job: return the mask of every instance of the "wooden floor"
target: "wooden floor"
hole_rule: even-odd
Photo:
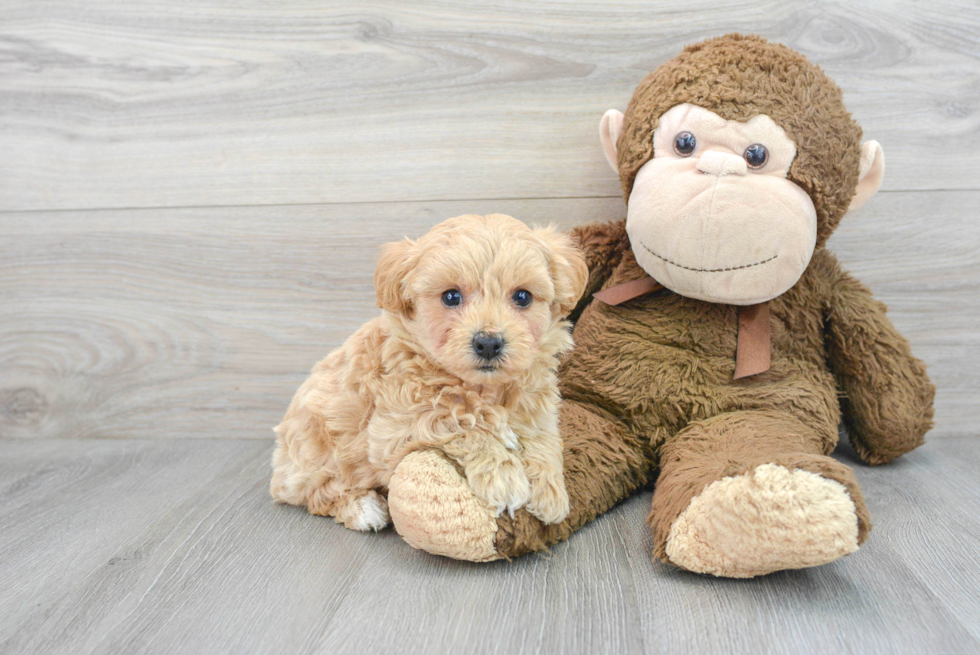
[[[979,653],[980,643],[980,9],[974,1],[873,3],[649,1],[464,2],[457,0],[335,2],[180,0],[166,2],[5,0],[0,8],[0,653],[489,652],[497,653],[676,652]],[[836,455],[856,469],[876,527],[858,553],[828,566],[747,581],[715,580],[651,563],[647,490],[544,555],[485,565],[454,562],[413,551],[391,531],[366,536],[270,501],[266,492],[273,427],[310,366],[376,312],[371,281],[378,246],[457,214],[499,212],[562,226],[623,217],[625,207],[598,145],[597,122],[607,107],[624,108],[641,77],[691,42],[730,31],[757,32],[803,51],[836,79],[867,137],[881,141],[889,162],[882,193],[843,223],[828,245],[883,301],[938,385],[937,425],[925,446],[892,465],[872,469],[859,464],[845,445]]]
[[[267,485],[270,444],[255,440],[0,440],[0,558],[0,653],[102,652],[129,653],[259,652],[264,653],[642,653],[742,652],[979,653],[980,525],[980,445],[975,438],[938,439],[889,468],[856,468],[876,524],[870,541],[855,554],[824,567],[741,581],[701,577],[650,562],[651,537],[644,524],[651,492],[638,495],[546,554],[490,564],[461,563],[411,550],[392,530],[366,535],[268,500]],[[855,466],[855,458],[845,449],[838,457]]]

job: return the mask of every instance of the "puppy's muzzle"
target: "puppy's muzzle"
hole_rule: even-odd
[[[501,337],[480,331],[474,336],[472,342],[472,348],[477,357],[488,363],[502,356],[505,344],[505,341]]]

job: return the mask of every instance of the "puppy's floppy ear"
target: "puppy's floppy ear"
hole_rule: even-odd
[[[383,246],[377,267],[374,276],[374,282],[378,306],[385,310],[396,313],[407,313],[411,308],[411,300],[407,292],[407,278],[417,263],[416,243],[406,237],[404,240],[387,244]]]
[[[551,275],[555,289],[555,300],[562,315],[566,315],[574,309],[585,288],[588,277],[588,268],[583,254],[571,236],[557,230],[551,226],[533,231],[547,246],[547,253]]]

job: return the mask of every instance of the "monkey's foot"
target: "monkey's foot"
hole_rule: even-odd
[[[694,498],[671,526],[666,546],[666,554],[671,562],[687,570],[727,577],[748,578],[780,570],[812,567],[833,561],[858,549],[858,518],[855,504],[842,484],[808,471],[788,469],[777,464],[764,464],[748,473],[715,481]]]
[[[474,494],[466,480],[442,453],[432,450],[409,453],[397,467],[389,483],[388,507],[396,531],[409,545],[433,554],[469,561],[491,561],[502,557],[496,552],[495,543],[497,524],[495,510]]]

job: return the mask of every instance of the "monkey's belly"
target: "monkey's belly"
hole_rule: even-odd
[[[804,353],[774,342],[772,364],[768,372],[739,380],[733,380],[737,337],[737,310],[733,307],[667,297],[611,307],[596,303],[588,307],[579,320],[574,331],[576,347],[561,369],[562,397],[596,404],[624,417],[656,441],[672,435],[692,421],[738,410],[769,409],[789,411],[828,435],[828,439],[836,438],[840,412],[834,379],[822,361],[822,353]]]

